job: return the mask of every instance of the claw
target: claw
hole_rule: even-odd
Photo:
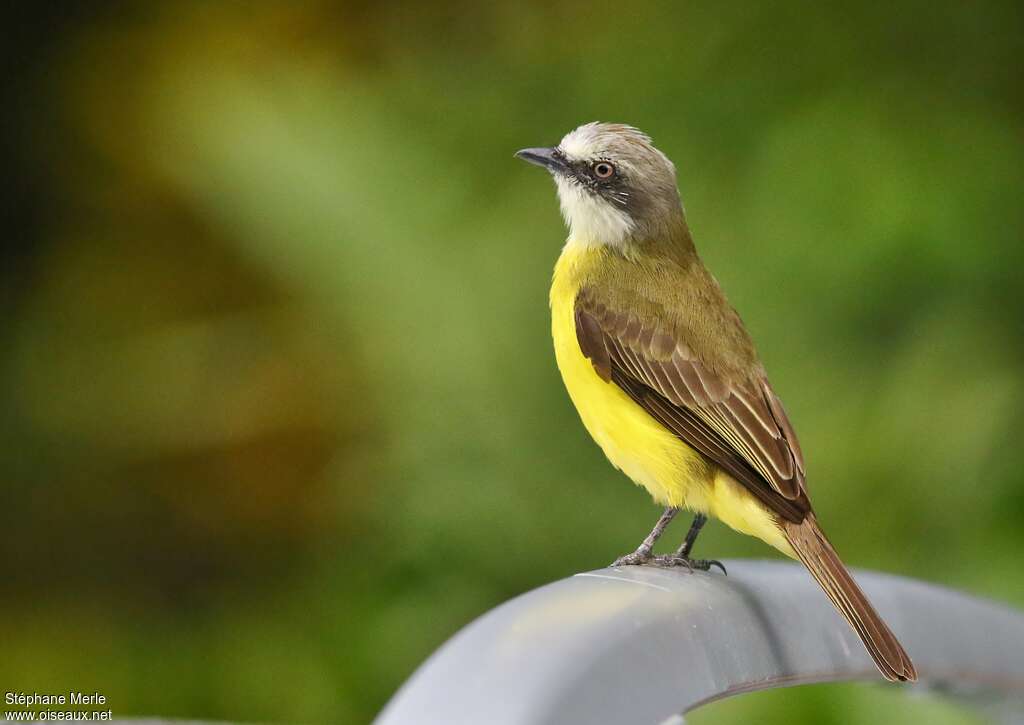
[[[716,566],[722,571],[723,575],[728,576],[728,572],[724,566],[720,561],[716,560],[702,560],[708,566],[703,570],[708,571],[711,566]]]

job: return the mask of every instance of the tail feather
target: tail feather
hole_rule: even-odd
[[[812,512],[799,524],[786,521],[782,522],[783,531],[798,557],[814,577],[834,605],[855,630],[884,677],[892,681],[916,681],[917,673],[908,655],[856,583],[819,527]]]

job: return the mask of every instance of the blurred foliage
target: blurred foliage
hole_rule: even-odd
[[[581,121],[622,120],[642,127],[674,160],[698,246],[749,325],[801,435],[819,515],[850,564],[903,573],[1024,606],[1019,555],[1024,539],[1024,455],[1014,432],[1024,426],[1024,204],[1024,85],[1019,84],[1024,28],[1020,3],[751,4],[560,1],[552,3],[87,3],[76,9],[26,4],[7,25],[4,138],[15,180],[3,252],[0,399],[3,487],[0,606],[5,631],[0,680],[7,690],[100,690],[116,713],[289,722],[366,722],[423,658],[465,622],[516,593],[609,560],[635,546],[658,515],[648,498],[608,465],[577,421],[555,370],[548,333],[546,286],[564,234],[550,182],[511,157],[516,148],[553,142]],[[787,722],[876,721],[957,721],[968,716],[871,688],[824,686],[742,698],[710,708],[702,721]],[[698,546],[716,557],[773,555],[760,543],[711,525]]]

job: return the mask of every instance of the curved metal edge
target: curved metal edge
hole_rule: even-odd
[[[465,627],[430,657],[398,691],[376,720],[377,725],[408,723],[610,723],[681,723],[680,714],[717,699],[765,688],[830,681],[881,680],[857,638],[802,567],[792,563],[764,561],[727,561],[730,576],[646,567],[612,568],[583,573],[542,587],[506,602]],[[856,578],[912,656],[922,681],[913,690],[934,689],[969,702],[1008,711],[1024,711],[1024,615],[1004,606],[922,582],[860,570]]]

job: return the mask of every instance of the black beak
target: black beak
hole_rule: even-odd
[[[567,167],[560,152],[555,148],[547,148],[541,147],[524,149],[516,152],[515,156],[530,163],[547,169],[552,172],[558,172],[565,171]]]

